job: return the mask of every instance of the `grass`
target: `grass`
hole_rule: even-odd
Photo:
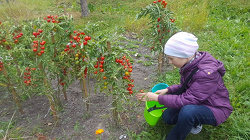
[[[230,98],[234,111],[226,122],[217,127],[205,126],[200,135],[189,135],[187,139],[191,140],[195,139],[200,140],[206,139],[215,140],[227,139],[234,140],[238,140],[249,139],[250,135],[250,104],[249,97],[250,77],[249,66],[250,68],[249,45],[250,40],[249,35],[249,12],[250,6],[248,0],[240,0],[236,1],[230,0],[215,0],[217,1],[207,0],[202,1],[196,0],[189,0],[185,1],[179,0],[168,0],[168,7],[175,13],[176,23],[182,30],[192,32],[199,38],[198,42],[200,45],[200,51],[207,51],[215,57],[223,62],[227,71],[224,77],[225,84],[230,93]],[[140,9],[153,2],[153,0],[128,0],[124,1],[110,0],[88,0],[89,5],[91,12],[87,18],[80,18],[79,6],[75,1],[65,0],[58,0],[54,1],[46,0],[40,1],[24,0],[20,0],[13,3],[0,5],[0,18],[2,21],[7,20],[17,20],[15,21],[29,20],[63,10],[63,7],[66,7],[68,13],[73,15],[75,22],[75,27],[80,29],[85,27],[88,22],[92,23],[103,22],[102,26],[98,27],[99,30],[105,30],[122,34],[130,32],[134,32],[139,38],[144,38],[143,43],[145,47],[149,47],[146,41],[147,30],[149,27],[147,18],[143,18],[135,22],[135,16],[140,10]],[[141,125],[145,129],[140,133],[128,131],[129,138],[138,140],[162,139],[168,133],[172,126],[167,126],[160,121],[155,127],[151,127],[146,124]],[[154,83],[165,82],[170,85],[179,83],[179,79],[178,68],[157,77]],[[11,129],[10,133],[12,137],[19,138],[18,127],[11,123]],[[137,42],[130,42],[128,47],[137,48]],[[6,122],[1,122],[0,130],[6,130]],[[142,63],[142,61],[137,61],[137,63]]]

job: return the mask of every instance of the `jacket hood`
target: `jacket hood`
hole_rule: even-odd
[[[221,76],[225,76],[224,75],[226,71],[224,66],[222,62],[214,58],[210,53],[206,52],[199,52],[201,56],[200,56],[196,59],[186,68],[185,69],[183,72],[192,70],[194,67],[198,67],[200,71],[208,69],[214,71],[215,73],[215,71],[219,72]]]

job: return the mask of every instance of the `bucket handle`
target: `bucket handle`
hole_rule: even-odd
[[[163,107],[156,107],[156,105],[154,106],[149,108],[147,111],[150,112],[154,110],[166,108],[165,106]]]

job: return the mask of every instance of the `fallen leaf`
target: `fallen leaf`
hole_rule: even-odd
[[[52,125],[51,121],[49,124],[48,122],[48,126],[51,126]]]

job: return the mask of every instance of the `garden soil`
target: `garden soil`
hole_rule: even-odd
[[[9,129],[10,135],[13,131],[18,131],[24,139],[39,140],[47,140],[51,139],[56,140],[60,139],[63,140],[97,140],[101,135],[101,140],[107,140],[111,139],[116,140],[120,139],[124,140],[133,138],[129,134],[135,133],[138,134],[148,125],[145,120],[143,115],[145,103],[140,103],[136,100],[135,93],[129,97],[131,104],[125,106],[122,112],[119,112],[119,125],[115,126],[112,117],[112,99],[104,93],[95,93],[93,88],[96,81],[90,78],[89,83],[90,98],[89,96],[90,106],[89,111],[87,111],[84,103],[82,97],[81,83],[78,79],[68,87],[67,92],[68,100],[63,100],[63,95],[61,95],[63,108],[59,115],[59,121],[55,122],[51,113],[48,100],[44,95],[37,96],[33,96],[22,102],[22,104],[25,114],[20,114],[12,101],[11,96],[0,88],[0,108],[1,106],[0,115],[0,122],[9,122],[10,120],[15,127]],[[130,51],[136,51],[141,57],[132,56],[134,60],[133,67],[132,77],[134,80],[134,91],[138,91],[142,89],[148,92],[153,87],[153,83],[157,83],[156,78],[157,77],[158,61],[157,56],[153,56],[148,48],[139,43],[137,48],[130,49]],[[132,34],[125,36],[129,39],[136,42],[142,42],[143,39],[138,39]],[[95,131],[98,129],[102,129],[105,131],[101,134],[96,136]],[[170,67],[165,64],[162,71],[166,71]],[[150,62],[153,64],[146,66],[144,62]],[[142,60],[144,63],[137,63],[138,60]],[[53,85],[54,86],[58,85],[54,80]],[[6,134],[0,132],[1,136]],[[146,55],[152,58],[144,57]],[[13,119],[11,119],[13,115]]]

